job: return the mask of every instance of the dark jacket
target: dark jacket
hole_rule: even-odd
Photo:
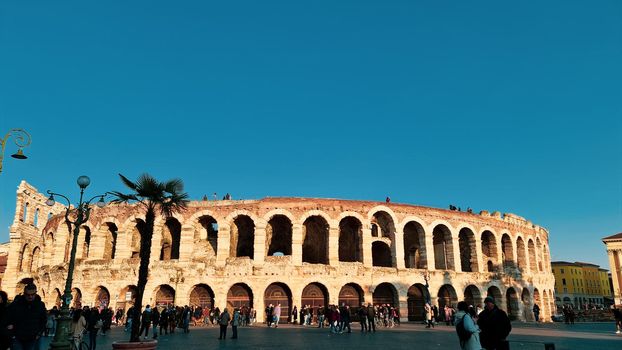
[[[373,306],[368,306],[367,309],[367,318],[370,319],[374,319],[375,315],[375,308],[374,310]]]
[[[225,325],[226,327],[230,321],[231,320],[230,315],[226,309],[225,309],[219,318],[219,324],[221,325]]]
[[[99,328],[96,328],[97,323],[101,318],[100,314],[97,309],[90,309],[86,318],[87,322],[87,328],[89,332],[94,332]]]
[[[480,336],[480,341],[483,348],[488,349],[495,349],[499,346],[500,342],[508,336],[512,328],[510,321],[506,313],[495,305],[492,310],[485,309],[479,314],[478,325],[481,331]]]
[[[24,296],[20,295],[9,305],[7,325],[13,325],[13,336],[22,340],[34,340],[44,332],[47,320],[47,312],[44,304],[38,295],[32,302],[27,301]]]

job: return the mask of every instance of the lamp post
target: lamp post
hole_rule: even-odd
[[[104,199],[108,192],[93,197],[87,201],[83,201],[83,197],[84,191],[90,183],[90,179],[86,176],[81,176],[77,178],[77,183],[80,188],[80,198],[77,206],[72,209],[70,200],[64,195],[52,192],[48,190],[47,192],[50,196],[46,202],[47,206],[53,206],[55,202],[54,196],[58,196],[64,198],[67,202],[67,208],[65,214],[65,220],[69,227],[73,226],[73,238],[68,269],[68,273],[59,316],[57,330],[51,345],[51,349],[70,349],[71,318],[69,315],[69,307],[72,297],[71,291],[78,237],[81,225],[88,221],[91,209],[90,204],[94,199],[99,198],[96,204],[100,208],[105,206]],[[75,212],[74,221],[70,220],[70,213]]]
[[[429,291],[429,284],[430,274],[429,270],[424,270],[426,271],[422,272],[422,275],[424,279],[425,283],[424,288],[425,286],[425,295],[426,303],[431,304],[431,299]]]
[[[4,137],[0,142],[1,149],[0,156],[0,174],[2,171],[2,166],[4,155],[5,147],[8,140],[10,136],[13,136],[15,140],[14,141],[18,147],[18,151],[10,156],[17,159],[28,159],[23,153],[22,148],[29,146],[31,142],[31,138],[29,134],[25,130],[21,129],[11,129]]]

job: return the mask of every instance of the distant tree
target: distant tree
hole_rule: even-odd
[[[137,288],[138,289],[135,301],[133,320],[139,320],[141,313],[143,296],[148,277],[151,246],[154,229],[155,217],[158,212],[166,218],[170,217],[175,213],[185,210],[188,202],[188,197],[187,193],[183,192],[183,182],[179,179],[175,179],[164,182],[159,182],[155,178],[148,174],[141,175],[135,183],[131,181],[119,173],[122,183],[129,188],[132,192],[127,194],[115,191],[111,193],[116,197],[112,202],[121,203],[136,203],[145,208],[145,224],[142,230],[140,230],[140,250],[139,254],[140,260]],[[133,322],[131,331],[130,342],[136,342],[140,341],[139,333],[140,327],[140,322]]]

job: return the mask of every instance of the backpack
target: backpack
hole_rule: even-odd
[[[469,314],[465,314],[462,318],[461,321],[456,324],[456,330],[460,341],[462,342],[466,342],[471,338],[472,334],[472,333],[466,330],[464,324],[464,318]]]

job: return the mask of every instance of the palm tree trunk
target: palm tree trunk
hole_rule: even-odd
[[[137,289],[137,293],[134,308],[134,313],[133,320],[137,321],[140,320],[144,290],[148,279],[150,257],[150,253],[155,220],[155,213],[154,209],[150,207],[147,210],[146,214],[144,232],[141,232],[140,254],[139,252],[140,260]],[[141,322],[133,322],[131,333],[130,342],[140,342],[139,330],[140,331]]]

